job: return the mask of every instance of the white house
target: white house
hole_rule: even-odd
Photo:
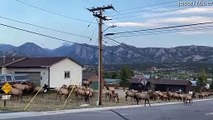
[[[70,58],[66,57],[37,57],[33,58],[26,58],[12,59],[7,58],[3,60],[0,60],[0,73],[5,74],[17,74],[21,73],[22,74],[24,73],[29,75],[31,81],[39,85],[47,84],[50,88],[60,87],[64,84],[69,85],[76,85],[80,86],[82,83],[82,71],[83,69],[81,64]]]

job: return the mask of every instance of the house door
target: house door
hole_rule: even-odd
[[[40,85],[41,83],[41,77],[40,72],[15,72],[15,74],[28,74],[29,76],[30,81],[36,85]]]

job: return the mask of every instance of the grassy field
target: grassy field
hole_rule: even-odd
[[[52,92],[45,93],[43,99],[41,95],[36,96],[35,98],[25,111],[47,111],[60,110],[69,109],[86,108],[79,105],[86,104],[84,101],[85,100],[78,99],[73,95],[71,95],[67,102],[65,106],[64,107],[65,99],[63,95],[61,102],[58,97],[56,101],[56,92]],[[12,97],[9,101],[8,99],[7,102],[6,107],[4,107],[4,103],[2,99],[0,102],[0,110],[2,111],[9,112],[24,111],[24,109],[33,97],[33,95],[26,95],[22,97],[22,102],[17,101],[16,99]],[[120,99],[119,103],[115,103],[109,102],[108,98],[105,98],[104,94],[103,97],[103,105],[99,107],[112,106],[133,105],[134,105],[137,103],[133,101],[131,103],[130,97],[128,101],[125,101],[125,99],[123,95],[120,95]],[[90,100],[90,105],[86,107],[97,107],[96,105],[97,97],[97,92],[93,97],[91,101]],[[158,102],[160,101],[156,101],[154,102]],[[142,102],[141,104],[143,104]],[[153,101],[152,102],[153,104]]]
[[[65,100],[64,96],[62,96],[62,100],[60,102],[59,97],[56,101],[56,92],[52,91],[47,93],[45,93],[43,99],[41,95],[36,96],[34,100],[32,102],[27,108],[25,111],[24,109],[33,97],[35,95],[27,95],[23,96],[22,102],[16,101],[15,98],[11,98],[10,100],[7,100],[7,104],[5,108],[3,105],[3,100],[0,100],[0,108],[1,112],[5,112],[30,111],[49,111],[60,110],[69,109],[86,108],[81,106],[79,105],[86,104],[84,101],[84,100],[77,99],[74,95],[71,95],[67,102],[65,106],[64,107]],[[129,97],[128,101],[125,101],[124,93],[123,91],[119,91],[120,100],[119,103],[115,103],[109,102],[108,98],[105,98],[104,94],[103,97],[103,105],[98,107],[115,106],[132,105],[136,105],[136,102],[132,101],[132,103]],[[91,101],[90,100],[90,105],[86,107],[87,109],[89,107],[97,107],[96,105],[97,97],[97,92],[93,97]],[[151,101],[151,103],[159,103],[163,101],[161,101]],[[144,102],[140,102],[140,104],[144,104]],[[163,102],[165,102],[164,100]]]

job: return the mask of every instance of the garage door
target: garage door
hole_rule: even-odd
[[[40,85],[41,77],[40,72],[14,72],[17,74],[28,74],[29,76],[30,81],[34,83],[36,85]]]

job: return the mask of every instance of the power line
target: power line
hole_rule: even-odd
[[[125,31],[114,33],[109,33],[105,35],[111,35],[124,34],[128,34],[142,32],[148,31],[161,30],[167,29],[180,28],[188,27],[193,26],[204,25],[213,24],[213,22],[211,21],[207,21],[209,22],[204,22],[189,24],[181,25],[169,26],[159,27],[146,29],[138,30],[129,31]]]
[[[140,10],[136,11],[132,11],[124,13],[122,11],[118,11],[121,13],[126,15],[125,16],[129,14],[132,15],[137,16],[133,14],[136,14],[141,13],[141,15],[142,15],[146,14],[144,12],[152,13],[156,13],[160,12],[169,11],[173,9],[169,9],[167,8],[172,8],[177,6],[175,5],[166,5],[168,6],[163,6],[164,8],[155,7],[153,8]],[[113,17],[120,18],[115,16],[117,15],[114,14],[111,14]],[[184,9],[182,8],[177,8],[180,9]],[[167,9],[165,9],[166,7]],[[154,10],[156,11],[153,11]]]
[[[126,14],[121,17],[112,16],[114,20],[115,18],[118,19],[133,20],[130,18],[134,18],[132,19],[134,20],[139,17],[141,18],[139,19],[144,18],[152,18],[153,14],[153,12],[154,14],[155,12],[154,17],[159,16],[161,16],[162,13],[167,13],[175,11],[182,9],[183,8],[177,8],[173,9],[163,10],[158,10],[150,12],[145,13],[139,12],[132,13],[129,15]],[[148,17],[144,16],[141,15],[146,15],[147,14],[152,14],[152,16],[146,16]],[[139,13],[141,14],[138,14]]]
[[[22,31],[28,33],[37,35],[48,38],[56,40],[65,42],[70,43],[74,43],[84,47],[87,47],[92,48],[97,50],[99,48],[95,46],[89,46],[86,44],[82,44],[72,41],[63,39],[58,37],[47,35],[37,32],[24,29],[13,26],[0,23],[0,25],[5,27],[13,29]],[[123,58],[125,57],[119,56],[111,52],[104,50],[102,50],[108,53],[119,57]]]
[[[58,13],[45,9],[31,4],[24,1],[19,0],[15,0],[18,2],[24,4],[33,8],[41,10],[48,13],[56,15],[62,17],[73,20],[83,22],[90,23],[90,21],[84,20],[77,18],[72,17],[60,14],[61,13]]]
[[[139,36],[147,35],[151,35],[155,34],[153,35],[161,34],[170,33],[177,32],[192,31],[197,31],[209,29],[213,29],[213,26],[206,26],[202,27],[194,28],[178,29],[169,29],[157,31],[149,31],[142,33],[139,34],[139,33],[131,35],[125,35],[121,36],[123,35],[115,37],[116,38],[132,37]]]
[[[0,23],[1,26],[8,27],[9,28],[18,30],[29,33],[41,36],[48,38],[53,39],[60,41],[71,43],[75,43],[83,46],[87,46],[86,45],[77,43],[73,41],[66,40],[58,37],[47,35],[37,32],[24,29],[13,26]]]
[[[129,11],[127,12],[132,11],[139,9],[150,8],[154,6],[164,5],[167,4],[175,3],[178,1],[169,0],[171,1],[161,2],[163,3],[158,3],[146,6],[141,6],[127,9],[119,10],[123,12]]]
[[[81,46],[88,47],[95,49],[99,49],[96,47],[89,46],[86,44],[80,44],[73,41],[71,41],[63,39],[53,36],[47,35],[37,32],[24,29],[13,26],[8,25],[0,23],[1,26],[8,27],[9,28],[18,30],[32,34],[38,35],[41,36],[48,38],[53,39],[60,41],[66,42],[69,43],[75,43]],[[126,57],[119,56],[111,52],[104,50],[106,52],[113,55],[117,56],[121,58],[125,58]],[[109,39],[112,39],[108,37],[106,37]],[[165,66],[169,67],[170,66],[164,65]],[[156,61],[150,60],[154,62]],[[122,43],[117,42],[120,44]],[[126,47],[125,49],[127,50]],[[114,41],[116,41],[115,39]],[[145,58],[144,56],[143,58]]]
[[[114,19],[115,19],[119,22],[126,22],[126,20],[137,20],[140,18],[137,17],[144,18],[152,18],[149,16],[145,17],[140,15],[145,15],[143,14],[147,15],[146,14],[141,12],[147,11],[150,13],[148,14],[154,13],[161,14],[159,13],[169,12],[181,9],[183,8],[170,9],[168,10],[168,7],[173,7],[177,5],[171,5],[163,6],[163,10],[162,8],[158,8],[157,5],[166,4],[166,3],[170,3],[172,1],[168,1],[166,2],[153,5],[157,7],[154,7],[156,9],[161,9],[157,11],[153,11],[153,6],[152,8],[148,9],[143,9],[145,8],[149,8],[149,6],[143,8],[139,8],[144,10],[130,11],[125,12],[116,10],[115,10],[117,14],[118,12],[118,17],[114,16],[116,15],[110,16]],[[118,20],[119,19],[126,19],[124,20]],[[138,14],[138,13],[142,13],[139,15]],[[130,14],[132,15],[127,15]],[[166,7],[167,9],[165,9]],[[110,23],[112,23],[111,21]],[[151,11],[153,12],[150,12]]]
[[[50,28],[46,27],[33,24],[21,21],[16,20],[9,18],[1,16],[0,17],[0,18],[11,21],[23,24],[28,25],[39,28],[49,30],[60,33],[71,35],[84,38],[89,38],[90,40],[90,37],[82,35],[79,35],[74,33],[63,31]]]
[[[81,34],[85,34],[83,33],[87,31],[85,30],[88,30],[89,26],[90,27],[94,20],[92,21],[91,21],[81,33]],[[92,39],[91,36],[90,39]]]

